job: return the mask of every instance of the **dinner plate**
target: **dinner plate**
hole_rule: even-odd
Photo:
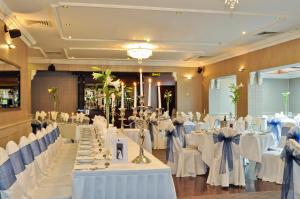
[[[90,150],[79,150],[78,153],[79,156],[85,156],[93,154],[92,153],[92,151]]]

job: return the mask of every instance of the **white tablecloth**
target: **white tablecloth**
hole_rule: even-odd
[[[124,129],[124,134],[131,139],[136,143],[139,144],[139,129]],[[145,130],[145,136],[144,149],[145,149],[150,153],[152,153],[152,146],[151,137],[149,131],[150,130]]]
[[[241,136],[240,145],[240,150],[241,156],[255,162],[261,162],[262,158],[262,154],[268,149],[268,147],[274,146],[275,142],[273,137],[271,133],[267,134],[261,134],[243,135]],[[202,153],[202,160],[209,166],[210,166],[213,160],[214,154],[214,150],[213,133],[190,133],[192,134],[187,134],[185,137],[188,145],[192,145],[197,147],[199,151],[203,152]]]
[[[58,127],[60,130],[60,134],[61,132],[62,137],[71,139],[76,140],[76,130],[77,124],[73,123],[58,123]]]
[[[128,157],[129,163],[112,163],[107,169],[89,170],[88,168],[94,167],[98,164],[75,164],[73,172],[73,193],[72,198],[75,199],[176,199],[176,194],[170,168],[145,150],[145,154],[152,162],[148,164],[135,164],[130,162],[139,154],[139,146],[130,139],[128,139]],[[120,137],[126,137],[125,135],[119,134]]]

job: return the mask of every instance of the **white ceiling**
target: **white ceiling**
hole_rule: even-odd
[[[31,47],[30,52],[31,62],[42,63],[77,63],[119,64],[130,65],[138,63],[134,60],[128,59],[124,45],[131,43],[149,41],[157,47],[154,51],[152,57],[143,63],[151,65],[197,66],[222,60],[227,58],[299,37],[300,0],[241,0],[237,8],[232,12],[224,7],[224,0],[165,0],[161,1],[153,0],[69,0],[62,1],[58,0],[0,0],[0,7],[6,22],[20,27],[23,33],[23,37]],[[40,20],[50,22],[50,27],[39,25],[30,25],[30,20]],[[263,31],[273,31],[281,33],[271,36],[256,36]],[[241,34],[246,30],[246,35]]]

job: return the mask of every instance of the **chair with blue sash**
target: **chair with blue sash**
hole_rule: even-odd
[[[196,126],[195,123],[194,123],[190,121],[187,121],[183,123],[183,126],[185,134],[189,134],[196,130]]]
[[[36,167],[38,167],[38,168],[43,175],[47,175],[46,172],[47,165],[45,161],[45,158],[42,153],[43,153],[40,146],[39,142],[36,135],[32,133],[31,132],[28,136],[28,139],[30,143],[30,145],[34,155]],[[40,133],[40,131],[37,132]]]
[[[231,128],[226,127],[220,129],[219,132],[213,135],[214,145],[214,156],[207,181],[208,184],[216,186],[220,186],[227,187],[231,184],[238,186],[245,186],[245,182],[243,162],[240,153],[239,145],[240,139],[240,134],[235,130]]]
[[[0,198],[3,199],[29,199],[26,195],[22,190],[22,188],[17,180],[12,163],[11,162],[7,153],[7,151],[2,148],[0,148]]]
[[[281,199],[296,199],[300,198],[300,145],[297,141],[293,139],[289,139],[286,144],[283,151],[282,152],[281,157],[285,163],[284,168],[283,179],[282,186]]]
[[[276,143],[278,144],[280,140],[281,136],[281,121],[278,119],[270,119],[272,120],[268,120],[267,123],[268,128],[269,128],[274,135],[275,139],[276,139]]]
[[[284,168],[284,161],[280,158],[281,154],[286,142],[286,140],[290,140],[292,139],[298,142],[300,141],[300,128],[298,127],[292,127],[286,136],[281,137],[285,139],[280,139],[282,140],[280,146],[276,147],[270,147],[267,151],[263,153],[261,166],[259,174],[259,179],[260,177],[263,181],[274,182],[275,182],[279,184],[282,184]]]
[[[24,193],[28,193],[30,189],[32,189],[34,186],[35,182],[31,175],[30,171],[27,168],[26,170],[26,166],[24,162],[24,159],[18,145],[13,141],[9,141],[6,146],[6,150],[8,154],[10,161],[14,170],[15,175],[19,184],[20,184],[21,188]]]

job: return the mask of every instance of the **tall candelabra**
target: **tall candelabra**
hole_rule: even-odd
[[[139,155],[131,162],[138,164],[146,164],[151,162],[151,160],[147,157],[144,154],[144,150],[143,146],[145,141],[145,129],[148,125],[151,112],[151,107],[148,107],[144,106],[144,96],[139,96],[140,101],[139,99],[140,104],[139,109],[139,117],[135,122],[136,125],[139,129],[139,136],[140,140],[139,141],[140,148]]]

